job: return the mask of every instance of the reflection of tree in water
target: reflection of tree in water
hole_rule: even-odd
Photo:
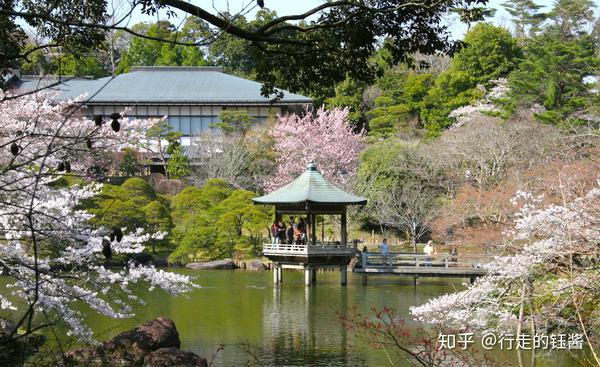
[[[341,323],[337,321],[336,311],[347,309],[347,300],[346,289],[340,289],[339,294],[339,301],[334,303],[326,302],[319,297],[322,293],[317,291],[316,287],[290,288],[274,287],[273,292],[273,301],[263,305],[263,328],[264,338],[262,349],[259,353],[260,363],[268,365],[326,365],[330,366],[355,365],[364,365],[364,359],[359,356],[348,353],[347,334]],[[324,312],[331,314],[331,321],[323,317]]]

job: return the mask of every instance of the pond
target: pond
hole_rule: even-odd
[[[172,297],[158,291],[137,290],[137,295],[146,300],[146,305],[136,307],[136,318],[117,321],[92,313],[85,320],[93,329],[98,340],[104,340],[158,316],[167,316],[175,321],[182,343],[182,349],[192,351],[210,360],[214,357],[213,366],[238,366],[254,360],[252,353],[261,362],[257,365],[286,366],[390,366],[384,351],[375,349],[360,343],[353,334],[343,328],[338,315],[354,305],[362,312],[369,312],[370,308],[395,307],[399,316],[409,316],[409,306],[421,304],[433,297],[463,288],[462,279],[420,279],[416,289],[409,277],[370,277],[368,286],[362,286],[360,276],[349,275],[347,288],[339,286],[339,272],[319,272],[316,286],[307,288],[303,284],[303,272],[285,271],[283,286],[275,287],[272,283],[272,273],[237,270],[221,270],[201,271],[178,269],[172,271],[197,276],[196,282],[202,286],[186,296]],[[538,366],[569,366],[567,355],[561,354],[559,358],[545,358]],[[491,355],[505,365],[517,364],[514,352]]]

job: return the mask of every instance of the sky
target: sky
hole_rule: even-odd
[[[247,18],[252,19],[257,10],[259,10],[255,0],[191,0],[190,2],[200,6],[209,11],[215,13],[215,8],[220,11],[224,11],[228,9],[230,13],[236,13],[243,9],[248,9]],[[265,6],[281,15],[300,14],[324,2],[323,0],[264,0]],[[501,4],[507,0],[490,0],[487,5],[488,8],[496,9],[495,16],[490,20],[494,23],[509,28],[511,27],[510,15],[505,11]],[[450,30],[454,39],[462,39],[467,30],[467,26],[456,19],[456,17],[448,16],[446,20],[450,26]],[[155,21],[156,17],[143,16],[138,10],[130,21],[130,26],[141,21]],[[536,3],[547,7],[541,11],[551,10],[554,0],[537,0]],[[597,8],[596,14],[600,14],[600,0],[593,0]]]

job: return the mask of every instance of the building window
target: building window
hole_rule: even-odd
[[[179,120],[180,124],[179,129],[183,136],[188,136],[191,134],[190,121],[190,116],[179,116]]]

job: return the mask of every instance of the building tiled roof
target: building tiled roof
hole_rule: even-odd
[[[260,95],[261,84],[256,82],[224,73],[217,67],[134,67],[130,72],[111,77],[97,79],[75,78],[63,77],[60,84],[51,88],[60,92],[58,99],[67,99],[74,98],[84,93],[88,94],[90,104],[132,104],[139,103],[172,104],[265,104],[270,102],[272,98],[266,98]],[[57,78],[47,78],[41,79],[37,77],[24,76],[16,84],[17,90],[32,90],[43,86],[47,86],[57,82]],[[313,101],[308,97],[283,91],[284,97],[276,104],[309,104]]]
[[[358,197],[344,191],[329,183],[319,172],[316,167],[315,163],[311,162],[307,165],[307,170],[294,180],[288,184],[266,195],[251,199],[258,204],[269,204],[273,205],[280,204],[316,203],[325,204],[334,204],[361,205],[366,204],[367,199],[363,197]]]

